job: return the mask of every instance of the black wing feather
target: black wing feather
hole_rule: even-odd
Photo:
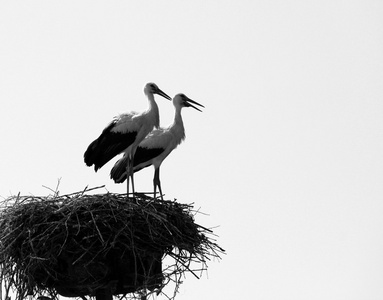
[[[132,132],[120,133],[112,132],[111,129],[115,126],[115,122],[113,122],[106,127],[98,138],[90,144],[84,154],[84,160],[87,166],[94,166],[95,172],[99,169],[114,157],[123,152],[127,148],[134,142],[138,132]]]
[[[161,154],[165,149],[161,148],[148,148],[139,146],[136,150],[134,157],[134,172],[138,172],[138,171],[151,165],[151,160]],[[121,159],[118,160],[114,166],[111,171],[110,176],[116,183],[121,183],[125,181],[127,177],[126,172],[127,161],[128,157],[124,155]],[[139,168],[135,168],[139,165],[142,166]]]

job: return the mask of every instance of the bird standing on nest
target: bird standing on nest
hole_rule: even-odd
[[[175,110],[174,122],[168,128],[159,128],[152,131],[138,146],[135,153],[134,158],[133,172],[136,172],[151,165],[154,165],[155,171],[153,180],[154,190],[154,198],[156,198],[156,191],[158,186],[162,201],[163,199],[163,195],[160,180],[160,167],[163,161],[185,138],[185,131],[181,114],[182,107],[191,107],[199,111],[202,111],[194,105],[205,107],[183,94],[177,94],[173,99],[173,103]],[[125,154],[122,158],[117,161],[111,171],[110,177],[117,183],[123,183],[127,178],[127,174],[125,166],[129,157]]]
[[[153,95],[157,94],[171,101],[171,98],[165,93],[154,83],[147,83],[144,89],[144,92],[148,99],[149,104],[149,108],[145,111],[141,113],[133,112],[122,114],[118,116],[104,129],[99,137],[90,144],[84,154],[84,160],[87,166],[94,166],[95,172],[117,155],[124,152],[126,157],[125,165],[126,173],[131,177],[133,193],[134,193],[133,167],[134,163],[134,154],[139,143],[152,131],[154,127],[159,128],[159,111]],[[129,198],[129,177],[127,183],[127,195]]]

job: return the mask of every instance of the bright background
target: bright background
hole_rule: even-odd
[[[271,1],[267,0],[235,1],[23,1],[5,0],[0,2],[0,136],[1,140],[0,195],[5,198],[19,192],[23,195],[48,195],[50,191],[45,186],[55,189],[59,178],[61,195],[105,184],[108,191],[124,193],[125,185],[115,185],[109,179],[109,171],[114,161],[95,173],[83,163],[83,152],[115,114],[133,110],[142,111],[148,106],[142,90],[146,82],[152,81],[172,97],[180,91],[206,106],[203,113],[190,109],[183,110],[187,139],[164,163],[161,175],[163,188],[167,198],[193,204],[207,215],[197,215],[197,222],[214,229],[220,245],[228,251],[222,260],[209,262],[209,271],[200,280],[188,275],[176,299],[319,299],[355,299],[370,300],[383,299],[383,2],[378,0]],[[151,167],[135,175],[137,190],[151,191],[153,171]],[[171,124],[174,110],[167,100],[157,97],[162,125]]]

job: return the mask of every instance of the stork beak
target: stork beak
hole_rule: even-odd
[[[156,93],[161,96],[169,100],[171,100],[173,99],[161,90],[159,88]]]
[[[200,109],[193,105],[194,104],[204,108],[204,106],[195,101],[188,98],[186,101],[186,105],[185,106],[194,108],[195,109],[201,112],[203,112]]]

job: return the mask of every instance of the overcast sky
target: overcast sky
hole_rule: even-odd
[[[148,107],[142,88],[151,80],[172,97],[180,91],[205,106],[203,113],[190,109],[183,109],[187,140],[166,159],[161,168],[162,188],[167,198],[193,204],[207,215],[196,215],[197,223],[214,228],[219,244],[228,251],[221,261],[209,261],[209,271],[200,280],[188,275],[176,299],[212,299],[307,300],[324,299],[371,300],[383,298],[383,10],[383,2],[378,0],[264,1],[21,1],[5,0],[0,2],[0,134],[1,140],[0,197],[18,194],[48,195],[50,191],[42,186],[55,189],[60,177],[60,194],[76,192],[86,187],[107,186],[99,192],[125,192],[125,185],[115,185],[108,177],[114,160],[97,173],[83,163],[83,152],[115,115],[132,110],[141,111]],[[148,168],[135,175],[136,190],[152,191],[153,168]],[[174,114],[172,104],[157,96],[162,126],[170,125]]]

